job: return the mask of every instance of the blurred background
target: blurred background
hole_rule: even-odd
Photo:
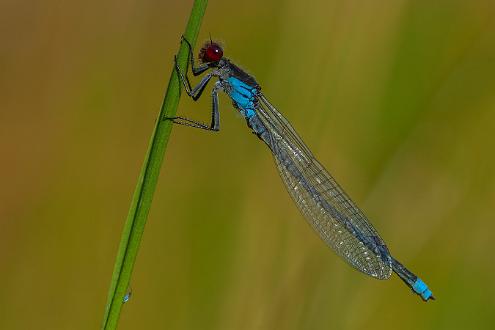
[[[438,300],[425,305],[395,275],[388,281],[376,281],[352,269],[324,245],[305,222],[285,190],[267,148],[250,132],[225,95],[221,97],[221,132],[216,134],[182,127],[174,127],[132,280],[132,299],[123,308],[119,329],[493,329],[495,325],[494,237],[495,171],[494,141],[495,119],[495,2],[479,0],[281,1],[221,1],[210,1],[199,41],[212,37],[224,43],[225,54],[256,77],[268,97],[292,123],[315,154],[367,214],[395,256],[429,284]],[[0,0],[0,329],[98,329],[102,320],[109,284],[123,224],[187,18],[193,1],[36,1]],[[179,106],[180,114],[206,121],[210,111],[209,96],[197,103],[183,98]]]

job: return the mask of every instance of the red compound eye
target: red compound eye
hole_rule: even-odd
[[[223,56],[223,51],[221,47],[217,43],[211,42],[207,42],[203,47],[200,52],[200,59],[204,62],[218,62]]]

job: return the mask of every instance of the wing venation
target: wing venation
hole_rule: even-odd
[[[346,194],[334,179],[314,157],[311,152],[290,124],[268,101],[260,92],[257,114],[267,131],[263,138],[272,151],[280,175],[294,201],[309,223],[325,243],[335,250],[337,254],[358,270],[379,279],[387,279],[392,273],[390,254],[385,244],[363,213]]]

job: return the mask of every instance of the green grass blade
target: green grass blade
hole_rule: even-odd
[[[172,121],[165,121],[160,118],[175,116],[179,100],[181,86],[176,71],[172,67],[172,72],[164,99],[151,139],[150,143],[132,200],[120,243],[112,277],[102,328],[106,330],[116,329],[119,318],[124,296],[128,288],[130,279],[154,193],[167,144],[172,128]],[[184,35],[191,44],[195,44],[207,5],[207,0],[195,0]],[[187,63],[187,47],[182,43],[176,59],[181,69],[185,71]]]

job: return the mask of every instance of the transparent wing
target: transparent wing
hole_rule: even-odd
[[[258,117],[268,131],[262,137],[271,149],[278,169],[287,189],[298,207],[313,228],[327,245],[334,249],[340,256],[355,268],[369,275],[379,279],[386,279],[390,277],[392,271],[391,264],[391,257],[385,244],[366,217],[345,193],[332,177],[315,158],[287,120],[272,106],[260,92],[259,96]]]

